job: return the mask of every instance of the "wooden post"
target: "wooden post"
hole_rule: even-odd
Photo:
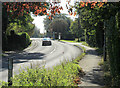
[[[11,78],[13,77],[13,58],[9,58],[8,61],[8,86],[12,86],[12,82]]]

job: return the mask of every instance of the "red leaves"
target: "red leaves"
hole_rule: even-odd
[[[44,2],[38,2],[40,3],[36,2],[35,3],[29,2],[21,2],[23,3],[19,2],[12,3],[10,2],[3,2],[3,4],[7,9],[8,14],[15,15],[13,14],[14,12],[16,16],[17,13],[18,17],[21,13],[21,16],[24,12],[24,10],[28,12],[27,13],[28,15],[30,9],[30,11],[34,11],[34,14],[37,15],[40,13],[42,13],[43,16],[43,14],[45,15],[49,15],[48,13],[50,13],[49,20],[50,19],[54,18],[52,17],[55,16],[56,13],[60,14],[61,12],[62,9],[63,11],[63,7],[58,4],[58,2],[50,3],[49,11],[47,11],[47,4],[48,6],[47,2],[42,3]],[[81,9],[82,8],[89,5],[87,4],[89,3],[91,4],[91,8],[93,8],[98,6],[99,8],[102,7],[103,7],[104,3],[100,2],[93,2],[89,0],[86,2],[81,1],[79,4]],[[77,12],[73,12],[73,8],[70,4],[70,1],[72,0],[67,0],[66,8],[67,8],[70,15],[72,15],[76,16]],[[104,0],[102,1],[106,1],[108,0]]]
[[[7,5],[7,8],[9,8],[9,5]]]
[[[47,6],[46,2],[44,5],[45,6]]]
[[[52,16],[49,16],[49,20],[53,19],[52,18]]]
[[[64,10],[63,9],[62,5],[61,7],[59,7],[60,10]]]
[[[35,6],[34,9],[37,10],[38,8],[38,6]]]
[[[79,7],[75,7],[76,9],[86,7],[84,6],[88,6],[89,3],[91,6],[90,8],[100,7],[98,8],[103,7],[104,3],[99,1],[98,2],[95,0],[96,1],[87,0],[87,2],[80,0],[79,4],[78,2]],[[73,12],[73,6],[70,5],[70,0],[67,0],[66,8],[68,9],[68,13],[71,15],[72,15],[76,16],[77,12],[74,12],[74,15]],[[105,2],[108,0],[103,0]]]
[[[24,7],[26,4],[23,4]]]
[[[85,2],[80,2],[80,7],[84,7],[85,6]]]
[[[47,6],[46,8],[47,4],[46,2],[43,3],[42,1],[43,5],[42,5],[40,1],[40,3],[36,2],[32,3],[33,2],[4,2],[3,5],[6,9],[7,7],[7,14],[11,16],[10,17],[14,16],[15,17],[19,16],[23,16],[24,10],[28,13],[25,14],[28,14],[30,9],[30,11],[34,11],[34,14],[37,15],[40,13],[44,13],[42,14],[47,15],[46,11],[47,13],[47,8],[46,10]]]
[[[74,16],[76,16],[77,12],[74,12]]]
[[[101,2],[97,5],[100,7],[98,8],[103,7],[104,3]]]
[[[50,21],[53,17],[53,15],[54,17],[56,13],[60,14],[62,12],[59,10],[63,10],[63,7],[61,5],[60,7],[58,3],[60,2],[52,2],[54,3],[50,3],[50,5],[48,13],[50,13],[51,15],[49,17]],[[48,15],[50,14],[46,14]]]
[[[94,8],[96,6],[96,2],[94,2],[91,4],[91,8]]]
[[[60,11],[57,11],[58,14],[60,14]]]

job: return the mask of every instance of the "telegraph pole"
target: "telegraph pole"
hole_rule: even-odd
[[[78,31],[80,27],[80,11],[79,10],[80,6],[77,8],[78,12]],[[78,41],[79,43],[79,39],[78,37]]]
[[[106,31],[105,24],[105,20],[104,23],[104,42],[103,51],[103,55],[104,61],[108,60],[106,58]]]

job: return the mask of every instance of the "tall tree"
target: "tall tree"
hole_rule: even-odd
[[[70,30],[78,39],[79,42],[79,38],[84,36],[84,30],[80,28],[79,29],[78,23],[78,19],[74,19],[76,20],[72,22],[70,28]],[[79,25],[80,25],[80,24],[79,23]]]
[[[55,21],[54,19],[52,23],[50,23],[50,27],[53,33],[54,31],[57,35],[58,37],[59,33],[62,35],[62,38],[65,34],[67,30],[68,26],[68,25],[67,21],[60,19],[55,19]]]

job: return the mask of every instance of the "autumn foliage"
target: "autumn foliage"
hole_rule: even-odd
[[[51,19],[56,15],[54,14],[59,14],[62,12],[60,11],[64,9],[62,8],[64,7],[60,6],[60,2],[50,2],[52,3],[48,2],[50,3],[46,2],[4,2],[3,5],[4,8],[6,8],[8,16],[12,16],[12,18],[20,16],[23,16],[24,12],[24,9],[28,15],[29,12],[33,12],[33,14],[37,15],[35,16],[40,15],[49,15],[49,19]],[[85,2],[81,0],[82,1],[76,3],[79,3],[79,8],[82,8],[89,5],[88,4],[92,5],[91,6],[91,8],[100,7],[98,8],[103,7],[104,3],[108,1],[107,0],[103,0],[103,2],[96,2],[88,0],[89,1]],[[74,6],[71,6],[70,3],[71,0],[66,0],[66,8],[67,8],[70,15],[72,15],[76,16],[77,12],[75,10],[73,13],[73,10]]]
[[[47,10],[48,3],[44,2],[4,2],[3,4],[3,8],[6,8],[8,16],[12,16],[14,19],[14,17],[23,16],[24,12],[24,10],[25,10],[27,14],[31,12],[33,12],[36,16],[39,15],[46,15],[47,13],[46,9]]]
[[[75,10],[73,13],[73,8],[74,8],[78,9],[89,6],[92,8],[98,7],[99,8],[103,7],[103,6],[107,1],[108,0],[103,0],[103,2],[98,1],[94,0],[96,1],[92,0],[94,1],[87,0],[87,3],[86,0],[85,1],[83,0],[79,1],[81,2],[76,2],[78,6],[77,8],[75,7],[77,6],[71,6],[70,4],[71,0],[67,0],[66,7],[67,8],[70,15],[72,15],[76,16],[77,12]]]

